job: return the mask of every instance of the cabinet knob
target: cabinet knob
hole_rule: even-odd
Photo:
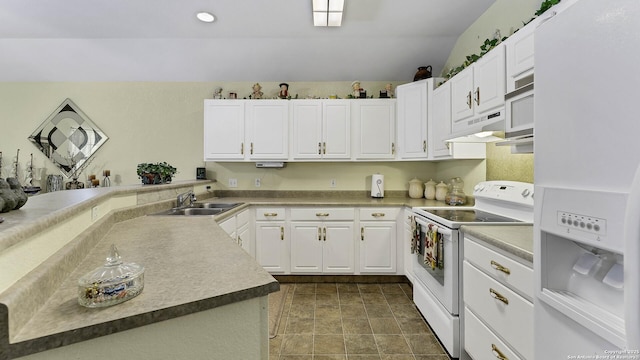
[[[510,269],[500,264],[493,260],[492,259],[490,263],[493,268],[504,273],[508,275],[510,274]]]

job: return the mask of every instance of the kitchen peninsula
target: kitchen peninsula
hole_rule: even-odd
[[[249,256],[230,241],[226,233],[208,217],[166,217],[140,216],[171,207],[177,194],[189,189],[203,195],[210,181],[184,181],[165,185],[116,187],[66,191],[44,194],[31,198],[22,209],[4,214],[5,220],[0,229],[0,265],[3,269],[0,278],[0,359],[54,359],[87,358],[103,354],[127,353],[127,357],[164,359],[187,358],[226,358],[239,356],[243,358],[268,358],[267,320],[267,294],[278,290],[279,284]],[[125,261],[138,263],[145,266],[145,288],[139,296],[116,306],[100,309],[87,309],[77,304],[77,278],[103,263],[111,243],[116,245]]]

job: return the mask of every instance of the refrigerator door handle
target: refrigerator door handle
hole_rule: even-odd
[[[636,170],[627,201],[624,224],[624,251],[625,255],[624,268],[624,274],[634,276],[625,276],[624,292],[625,312],[625,327],[627,343],[627,349],[640,349],[640,314],[637,309],[640,303],[640,268],[640,261],[638,261],[640,254],[640,213],[640,165]]]

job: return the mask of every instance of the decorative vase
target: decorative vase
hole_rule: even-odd
[[[142,183],[143,184],[160,184],[162,183],[160,175],[156,173],[145,173],[141,175]]]
[[[422,198],[423,194],[423,184],[419,179],[415,178],[409,182],[409,197],[415,199]]]
[[[82,189],[85,187],[84,183],[80,182],[77,177],[73,177],[71,181],[67,182],[65,185],[66,190],[78,189]]]
[[[434,200],[435,199],[436,191],[436,182],[431,179],[423,185],[425,185],[425,190],[424,194],[426,199],[430,200]]]
[[[414,77],[414,81],[431,78],[432,76],[432,66],[430,65],[428,66],[423,66],[419,67]]]

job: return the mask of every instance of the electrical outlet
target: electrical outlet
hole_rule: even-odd
[[[331,188],[335,188],[337,186],[337,182],[336,179],[331,179],[330,182],[330,186]]]
[[[233,178],[230,178],[228,181],[228,186],[231,188],[236,188],[238,185],[237,179]]]
[[[91,220],[93,221],[97,220],[98,216],[98,206],[93,206],[91,210]]]
[[[255,178],[255,187],[260,187],[261,185],[261,179],[259,178]]]

